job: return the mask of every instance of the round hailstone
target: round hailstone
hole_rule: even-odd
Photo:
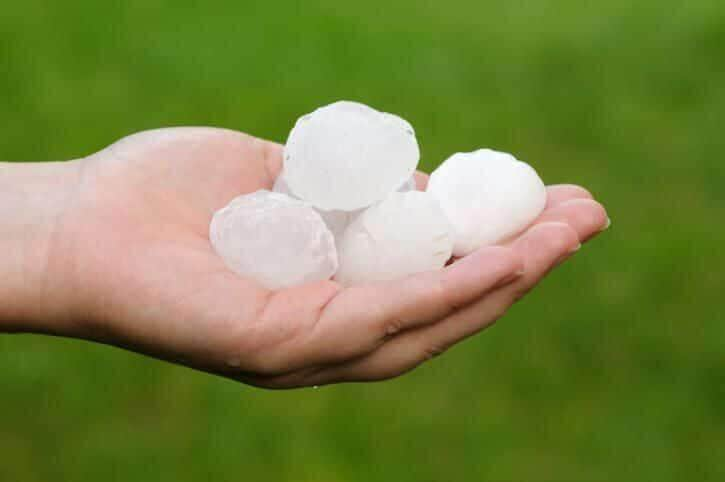
[[[384,200],[370,207],[354,219],[338,242],[338,252],[340,267],[334,278],[345,286],[363,282],[395,279],[409,274],[436,269],[443,267],[451,255],[452,245],[451,226],[435,198],[428,193],[417,191],[404,192],[394,192]]]
[[[253,279],[271,290],[313,281],[330,279],[337,269],[338,263],[336,249],[333,236],[318,213],[307,204],[283,194],[262,190],[233,199],[226,207],[214,213],[210,228],[210,239],[213,246],[229,268],[240,275]]]
[[[482,149],[469,153],[457,153],[448,158],[431,174],[427,189],[438,201],[453,226],[454,236],[453,255],[463,256],[482,246],[499,243],[522,231],[532,223],[544,209],[546,202],[546,187],[532,167],[509,154],[486,149]]]
[[[419,160],[419,150],[413,129],[408,122],[397,116],[377,111],[365,105],[346,100],[328,105],[300,118],[291,131],[285,147],[284,158],[285,180],[294,195],[322,210],[335,210],[352,211],[363,208],[383,199],[412,176]]]

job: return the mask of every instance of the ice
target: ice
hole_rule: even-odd
[[[363,209],[351,211],[333,210],[327,211],[314,208],[320,215],[325,223],[337,241],[349,224]],[[294,194],[290,191],[289,186],[284,177],[284,171],[278,175],[273,187],[273,191],[285,194],[295,198]],[[400,187],[403,189],[407,183]]]
[[[462,256],[470,253],[479,247],[499,243],[522,231],[532,223],[543,210],[546,202],[546,188],[536,172],[532,167],[509,154],[488,149],[482,149],[469,153],[455,153],[444,162],[431,174],[427,191],[436,198],[453,226],[454,234],[453,255]]]
[[[255,280],[267,288],[274,289],[320,280],[330,279],[338,268],[338,259],[333,236],[318,213],[309,205],[284,194],[261,190],[250,194],[239,196],[214,214],[210,227],[210,239],[214,248],[229,268],[240,275]]]
[[[272,191],[278,193],[284,194],[294,198],[297,198],[291,191],[284,177],[284,173],[280,173],[274,183]]]
[[[328,227],[337,241],[340,239],[345,230],[349,225],[363,210],[349,211],[334,210],[330,211],[317,210]]]
[[[416,183],[415,176],[412,176],[402,184],[397,190],[397,191],[402,192],[412,191],[417,189],[417,185]]]
[[[368,206],[383,199],[410,179],[414,172],[419,159],[419,150],[414,131],[410,124],[398,116],[380,112],[362,104],[346,101],[342,101],[328,105],[300,118],[290,133],[284,151],[284,180],[294,195],[325,211],[354,211]]]
[[[391,193],[385,200],[363,211],[347,228],[338,243],[339,269],[334,278],[345,286],[363,282],[394,279],[410,274],[443,267],[451,255],[452,247],[451,226],[435,198],[428,193],[417,191]]]

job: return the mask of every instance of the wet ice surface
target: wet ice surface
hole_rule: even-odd
[[[261,190],[250,194],[239,196],[214,214],[210,227],[210,239],[214,248],[230,269],[243,276],[255,280],[267,288],[274,289],[315,281],[330,279],[337,269],[338,261],[333,236],[318,213],[307,204],[283,194]]]
[[[370,207],[353,220],[338,241],[338,253],[340,266],[335,279],[345,286],[363,282],[395,279],[409,274],[441,268],[451,256],[452,247],[451,226],[435,198],[428,193],[417,191],[394,192],[381,202]]]
[[[427,189],[438,201],[453,226],[454,234],[454,255],[462,256],[470,253],[479,247],[498,243],[522,231],[532,223],[544,209],[546,201],[546,188],[536,172],[532,167],[509,154],[486,149],[468,153],[457,153],[450,157],[432,173]]]
[[[395,115],[377,111],[362,104],[346,101],[341,101],[321,108],[300,118],[290,133],[284,152],[284,180],[295,196],[310,203],[319,209],[329,211],[335,210],[352,211],[364,208],[382,199],[409,180],[416,168],[419,158],[419,149],[413,128],[407,121]]]

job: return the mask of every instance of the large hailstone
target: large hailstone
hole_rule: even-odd
[[[454,234],[453,255],[463,256],[482,246],[496,244],[522,231],[532,223],[544,209],[546,201],[546,187],[532,167],[509,154],[488,149],[483,149],[468,153],[457,153],[447,159],[431,174],[427,191],[436,198],[453,226]]]
[[[338,267],[337,253],[333,236],[318,213],[307,204],[283,194],[260,190],[234,199],[225,207],[214,214],[210,227],[210,239],[213,246],[229,268],[240,275],[253,279],[268,288],[275,289],[314,281],[330,279]]]
[[[353,211],[335,210],[326,210],[316,209],[332,233],[336,240],[340,238],[347,227],[364,209],[358,209]],[[280,173],[275,181],[273,187],[273,191],[291,196],[296,198],[295,194],[291,191],[283,173]],[[411,176],[397,188],[397,192],[406,192],[416,189],[416,185],[415,176]]]
[[[285,181],[294,195],[324,211],[353,211],[364,208],[384,198],[408,180],[413,175],[419,159],[419,149],[412,126],[405,120],[392,114],[380,112],[360,103],[340,101],[318,109],[300,118],[291,131],[285,147],[284,160]]]
[[[355,218],[338,241],[338,253],[340,264],[335,279],[345,286],[363,282],[395,279],[406,275],[443,267],[451,255],[452,247],[451,226],[435,198],[428,193],[417,191],[391,193],[385,200],[370,207]]]

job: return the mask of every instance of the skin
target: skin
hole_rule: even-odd
[[[489,326],[555,267],[608,225],[607,213],[584,188],[570,185],[549,186],[547,208],[534,225],[504,246],[484,247],[438,271],[416,274],[397,281],[365,284],[344,289],[332,281],[317,282],[272,292],[228,270],[209,244],[208,227],[213,213],[239,194],[270,188],[281,167],[282,146],[233,131],[208,128],[176,128],[144,132],[127,137],[99,152],[82,159],[60,163],[0,165],[0,331],[42,333],[79,338],[109,344],[262,387],[287,388],[355,381],[375,381],[399,376]],[[418,173],[418,187],[424,189],[428,176]]]

